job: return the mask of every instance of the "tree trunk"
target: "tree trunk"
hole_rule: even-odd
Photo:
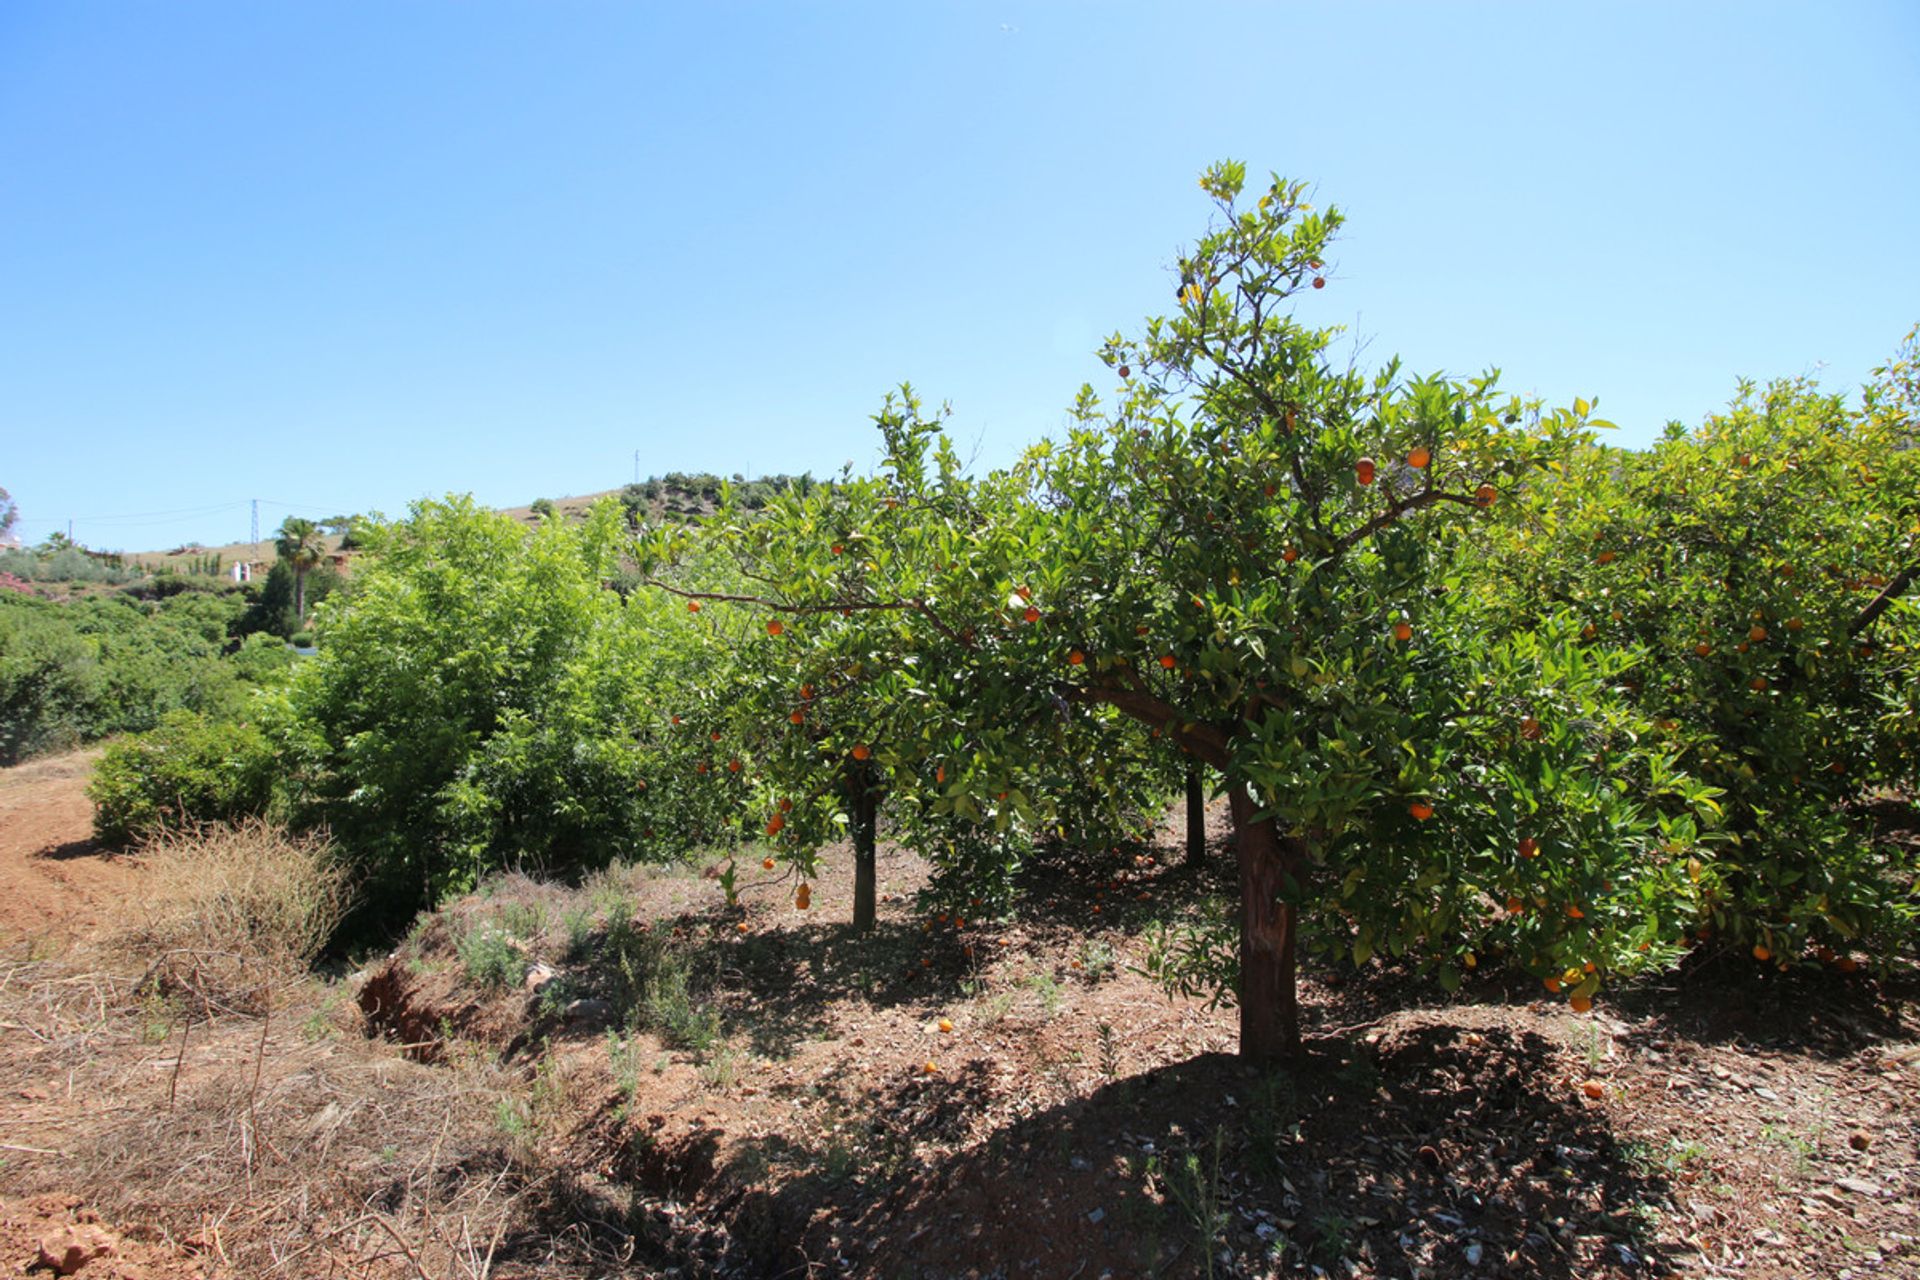
[[[1232,783],[1229,792],[1239,865],[1241,928],[1239,998],[1241,1057],[1262,1063],[1296,1057],[1300,1050],[1299,1017],[1295,977],[1296,921],[1294,906],[1282,900],[1288,881],[1302,865],[1297,842],[1282,838],[1272,817],[1256,819],[1258,807],[1241,783]]]
[[[304,622],[304,580],[306,575],[305,570],[297,566],[294,568],[295,584],[296,630],[300,629]]]
[[[1190,867],[1198,867],[1204,863],[1206,854],[1204,766],[1196,762],[1190,765],[1186,777],[1186,791],[1187,827],[1185,864]]]
[[[855,933],[868,933],[875,927],[877,916],[877,874],[876,835],[879,795],[872,783],[869,769],[856,767],[849,772],[850,808],[855,866],[854,899],[852,928]]]

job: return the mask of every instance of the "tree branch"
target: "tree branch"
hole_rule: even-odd
[[[1443,502],[1450,502],[1476,509],[1480,504],[1474,496],[1427,489],[1406,500],[1392,502],[1384,512],[1344,535],[1336,543],[1336,553],[1344,553],[1362,541],[1392,524],[1410,512]]]
[[[1874,599],[1868,603],[1848,626],[1847,633],[1849,637],[1857,635],[1873,624],[1886,609],[1907,590],[1920,575],[1920,560],[1903,568]]]
[[[1156,728],[1171,726],[1170,732],[1177,741],[1204,763],[1225,771],[1230,761],[1230,739],[1226,733],[1211,724],[1194,723],[1189,729],[1178,709],[1136,682],[1136,688],[1121,688],[1104,685],[1083,686],[1071,685],[1063,687],[1063,695],[1069,700],[1084,703],[1103,703]]]

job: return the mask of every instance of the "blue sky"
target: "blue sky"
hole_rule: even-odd
[[[1351,219],[1308,317],[1350,326],[1371,361],[1398,352],[1415,371],[1503,369],[1508,386],[1560,401],[1593,396],[1631,444],[1723,405],[1738,379],[1817,372],[1836,389],[1858,385],[1919,317],[1920,5],[1886,4],[1155,4],[906,2],[787,5],[593,2],[10,0],[0,7],[0,474],[33,541],[68,522],[88,545],[135,550],[245,538],[248,499],[262,498],[262,519],[380,509],[455,490],[501,506],[613,487],[640,471],[828,471],[875,456],[868,416],[900,380],[954,406],[954,435],[989,466],[1058,428],[1079,384],[1111,385],[1094,346],[1171,304],[1166,267],[1205,224],[1198,171],[1223,156],[1310,180]]]

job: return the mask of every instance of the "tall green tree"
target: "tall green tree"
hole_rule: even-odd
[[[308,519],[290,516],[282,522],[276,540],[276,554],[291,567],[295,577],[295,611],[298,626],[306,622],[305,589],[307,574],[320,564],[325,554],[324,538],[320,527]]]
[[[1403,378],[1396,362],[1371,375],[1329,358],[1333,332],[1300,322],[1294,304],[1331,284],[1326,260],[1341,214],[1311,208],[1302,185],[1277,179],[1244,203],[1245,169],[1230,162],[1203,175],[1216,221],[1179,262],[1175,312],[1104,348],[1120,384],[1112,410],[1083,388],[1066,440],[1035,447],[1018,470],[1026,498],[1001,510],[1011,527],[956,548],[956,563],[916,593],[950,615],[985,619],[961,655],[1004,672],[998,696],[1045,696],[1147,725],[1221,775],[1240,856],[1237,919],[1164,939],[1157,966],[1172,985],[1237,996],[1243,1055],[1269,1060],[1299,1049],[1295,954],[1303,943],[1365,962],[1377,953],[1414,957],[1450,987],[1483,955],[1498,951],[1584,1003],[1607,977],[1668,956],[1691,911],[1687,866],[1712,794],[1648,741],[1646,721],[1612,692],[1632,657],[1584,648],[1575,619],[1553,615],[1502,634],[1474,606],[1461,536],[1473,523],[1497,520],[1590,430],[1588,404],[1552,411],[1497,393],[1494,379]]]
[[[669,698],[711,670],[677,609],[651,594],[613,591],[626,534],[617,503],[601,502],[584,522],[545,522],[531,529],[460,498],[417,504],[406,522],[366,529],[370,550],[348,604],[331,616],[327,645],[298,669],[270,719],[294,800],[306,820],[325,824],[373,883],[372,909],[400,914],[472,885],[487,870],[518,863],[564,871],[681,849],[729,806],[680,777],[680,761],[692,751],[670,732]]]

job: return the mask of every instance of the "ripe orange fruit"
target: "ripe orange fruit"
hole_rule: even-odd
[[[702,607],[699,601],[688,601],[688,610],[691,614],[700,612]]]
[[[792,799],[782,798],[779,802],[779,809],[781,813],[791,812],[793,805]]]
[[[795,905],[797,910],[804,911],[810,909],[811,886],[803,882],[797,889],[795,895]]]
[[[1119,376],[1124,379],[1130,377],[1130,368],[1126,365],[1121,365],[1118,370]]]
[[[1029,624],[1037,622],[1040,618],[1040,612],[1037,608],[1029,606],[1023,613],[1023,620]]]
[[[1585,1096],[1591,1099],[1598,1100],[1604,1098],[1606,1091],[1604,1085],[1597,1081],[1586,1081],[1582,1087],[1582,1091]]]
[[[1768,686],[1768,682],[1765,677],[1756,676],[1749,683],[1749,688],[1756,692],[1765,691]]]
[[[1177,664],[1175,657],[1170,654],[1165,654],[1160,657],[1159,662],[1162,667],[1169,670],[1173,669]]]
[[[733,759],[728,762],[728,768],[730,772],[736,773],[740,772],[743,766],[741,762],[737,759]]]
[[[1312,283],[1312,287],[1317,290],[1325,288],[1326,282],[1324,277],[1316,276]]]
[[[844,553],[844,545],[837,543],[830,546],[831,554],[838,556]]]
[[[1070,665],[1076,666],[1083,665],[1085,661],[1085,654],[1079,650],[1072,650],[1068,656],[1068,661]]]
[[[945,1034],[949,1034],[953,1032],[954,1026],[950,1019],[943,1017],[938,1020],[937,1026],[940,1033]]]
[[[1425,821],[1430,819],[1434,813],[1433,806],[1423,801],[1415,801],[1409,807],[1409,812],[1416,821]]]
[[[784,633],[784,624],[780,621],[776,619],[768,622],[766,625],[767,632],[770,636],[777,637]]]
[[[1561,989],[1561,983],[1558,976],[1544,978],[1543,984],[1548,992],[1557,994]]]
[[[1539,740],[1543,735],[1542,723],[1532,716],[1527,716],[1521,721],[1520,730],[1521,736],[1528,740]]]
[[[1585,914],[1583,910],[1576,904],[1570,904],[1567,908],[1567,914],[1570,919],[1583,919]]]
[[[1804,627],[1804,620],[1797,616],[1788,619],[1785,625],[1790,632],[1800,632]]]
[[[697,773],[703,775],[709,773],[709,764],[705,760],[698,762],[696,769]]]
[[[1609,550],[1600,552],[1596,558],[1597,562],[1602,565],[1611,564],[1617,558],[1615,552]]]
[[[710,740],[716,743],[720,741],[722,736],[719,731],[712,731],[710,734]]]
[[[1370,457],[1363,457],[1356,463],[1356,477],[1361,485],[1371,485],[1376,477],[1376,462]]]
[[[1403,621],[1396,624],[1393,629],[1394,638],[1401,642],[1406,642],[1411,640],[1413,633],[1412,627],[1407,622]]]
[[[804,721],[804,714],[801,710],[797,709],[791,713],[789,718],[791,723],[795,725],[801,725]]]
[[[1840,959],[1838,963],[1838,968],[1845,973],[1853,973],[1859,968],[1859,962],[1855,957],[1849,956],[1845,956]]]
[[[1282,553],[1282,558],[1285,563],[1290,564],[1294,563],[1298,558],[1299,554],[1298,550],[1292,546],[1287,546]]]
[[[1756,944],[1752,950],[1752,954],[1755,959],[1762,962],[1768,961],[1771,957],[1771,953],[1769,948],[1762,944]]]
[[[1524,909],[1524,904],[1518,896],[1509,895],[1505,902],[1505,909],[1511,914],[1519,914]]]
[[[784,818],[779,815],[774,815],[766,825],[766,831],[769,836],[778,835],[784,828]],[[769,857],[766,861],[767,869],[772,869],[773,861]]]
[[[1570,998],[1570,1006],[1575,1013],[1583,1014],[1589,1012],[1592,1006],[1591,998],[1583,995],[1576,995]]]
[[[932,1060],[928,1060],[923,1065],[921,1069],[923,1074],[928,1075],[933,1075],[938,1074],[938,1067]]]
[[[1538,855],[1539,848],[1537,840],[1532,837],[1525,837],[1518,842],[1518,854],[1523,858],[1532,858]]]
[[[765,857],[762,862],[763,869],[771,871],[775,869],[776,863],[772,857]],[[770,822],[769,827],[769,834],[773,833],[772,825]]]
[[[858,743],[853,746],[850,753],[855,760],[860,761],[865,761],[871,755],[870,748],[864,743]]]
[[[937,784],[944,784],[946,773],[943,765],[936,768],[935,780]]]
[[[1406,460],[1409,466],[1415,469],[1423,469],[1427,467],[1431,459],[1431,453],[1425,445],[1417,445],[1409,453]]]
[[[745,936],[749,931],[749,925],[745,922],[741,922],[736,925],[736,932]]]
[[[1482,508],[1491,507],[1497,498],[1497,492],[1491,484],[1483,484],[1476,489],[1475,496],[1476,504]]]
[[[1753,643],[1762,643],[1768,638],[1768,631],[1764,626],[1756,623],[1749,631],[1748,638]]]

